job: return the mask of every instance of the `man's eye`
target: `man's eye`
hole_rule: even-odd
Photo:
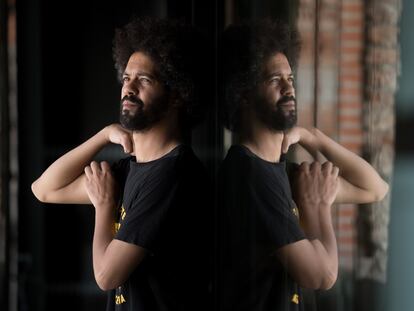
[[[280,79],[281,78],[275,77],[277,78],[272,78],[270,81],[270,83],[276,84],[279,83]]]
[[[148,84],[152,83],[151,82],[151,80],[145,77],[142,77],[139,79],[141,83]]]
[[[123,84],[124,83],[128,81],[129,81],[129,77],[123,77],[122,80]]]

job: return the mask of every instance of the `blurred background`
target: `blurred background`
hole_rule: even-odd
[[[91,260],[91,246],[94,218],[93,207],[87,206],[44,204],[37,202],[30,190],[31,183],[57,158],[118,118],[120,86],[117,81],[112,58],[112,40],[115,28],[124,25],[132,15],[181,18],[203,30],[211,48],[211,59],[199,61],[211,62],[212,73],[205,78],[212,91],[206,95],[211,102],[211,111],[203,123],[195,130],[191,139],[195,150],[213,177],[221,159],[232,142],[232,135],[218,124],[217,75],[221,72],[216,58],[218,36],[227,25],[238,21],[265,17],[282,18],[298,29],[304,42],[296,75],[299,124],[306,127],[316,126],[349,149],[361,155],[371,163],[390,184],[390,192],[381,203],[366,205],[340,205],[333,207],[340,257],[340,273],[336,285],[330,291],[307,295],[307,310],[411,310],[411,295],[414,290],[414,248],[410,245],[414,230],[414,144],[410,138],[414,129],[414,17],[414,1],[405,0],[210,0],[97,1],[0,0],[0,163],[1,167],[0,254],[0,310],[103,310],[107,299],[94,282]],[[98,157],[114,161],[123,155],[117,146],[107,146]],[[304,151],[298,148],[291,157],[306,157]]]

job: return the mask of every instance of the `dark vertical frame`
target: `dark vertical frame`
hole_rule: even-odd
[[[7,37],[8,25],[8,9],[6,0],[0,0],[0,110],[0,124],[1,128],[0,135],[0,156],[1,182],[0,197],[1,201],[0,210],[0,294],[0,305],[5,306],[8,310],[9,302],[9,279],[10,275],[9,270],[9,218],[9,156],[9,119],[8,82],[8,41]]]
[[[45,246],[44,239],[44,223],[45,210],[41,208],[40,203],[34,200],[30,189],[33,179],[40,171],[44,154],[43,141],[43,118],[42,109],[43,105],[42,86],[42,62],[41,55],[42,51],[41,42],[42,33],[41,28],[41,0],[25,1],[16,1],[17,29],[17,57],[19,69],[17,78],[18,90],[17,112],[19,120],[18,130],[19,134],[19,166],[22,173],[19,182],[19,221],[18,225],[19,233],[18,243],[19,261],[19,273],[17,277],[19,284],[19,310],[45,310],[45,295],[46,289],[44,279],[44,250]]]

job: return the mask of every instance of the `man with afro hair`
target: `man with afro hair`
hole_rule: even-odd
[[[191,128],[200,121],[203,113],[200,91],[200,65],[196,62],[202,54],[202,36],[192,28],[179,21],[145,18],[136,18],[116,31],[113,49],[115,64],[122,85],[120,105],[120,124],[109,125],[85,142],[56,160],[32,185],[33,192],[40,201],[54,203],[93,204],[96,212],[93,242],[93,266],[96,282],[102,290],[108,291],[107,310],[173,311],[198,310],[208,309],[209,237],[207,232],[208,206],[207,194],[208,182],[204,168],[185,141]],[[92,159],[108,143],[120,144],[130,156],[111,166],[106,162],[97,163]]]
[[[303,310],[304,306],[301,287],[313,289],[329,289],[335,284],[338,271],[338,260],[336,240],[331,217],[331,205],[335,202],[364,203],[380,200],[385,196],[388,186],[368,163],[358,156],[347,150],[316,129],[309,130],[296,126],[297,116],[294,76],[294,70],[299,52],[300,42],[297,32],[283,21],[261,20],[254,22],[229,26],[225,31],[222,38],[221,62],[223,69],[221,94],[224,101],[222,115],[226,126],[232,131],[238,142],[230,148],[220,170],[219,182],[220,222],[218,286],[218,305],[220,311],[268,311]],[[313,155],[320,154],[328,160],[323,163],[316,162],[297,165],[286,163],[285,154],[291,146],[298,143]],[[293,200],[287,171],[295,170],[291,181],[294,186]]]

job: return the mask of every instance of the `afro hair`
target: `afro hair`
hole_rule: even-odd
[[[221,96],[223,100],[221,107],[221,116],[226,127],[231,130],[237,132],[239,127],[241,108],[241,104],[246,95],[252,91],[258,81],[260,70],[266,60],[271,56],[277,53],[283,53],[287,58],[292,68],[295,69],[300,50],[300,40],[298,32],[287,24],[280,20],[275,20],[265,19],[248,23],[243,23],[239,25],[231,25],[225,30],[222,36],[221,62],[223,68]]]

